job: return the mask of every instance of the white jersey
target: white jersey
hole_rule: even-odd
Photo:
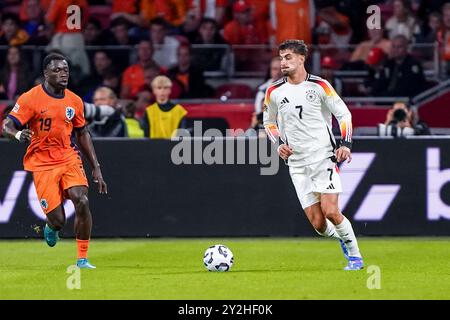
[[[337,94],[328,81],[316,76],[307,74],[306,80],[298,84],[290,84],[286,77],[275,82],[267,89],[264,104],[264,125],[271,141],[276,142],[276,137],[274,133],[279,131],[281,139],[293,149],[293,154],[288,159],[288,166],[299,167],[309,165],[333,156],[336,148],[336,142],[332,133],[332,114],[336,117],[340,126],[342,137],[342,145],[351,148],[352,136],[351,114],[345,103]]]

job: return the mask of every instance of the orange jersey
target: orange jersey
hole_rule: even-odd
[[[112,12],[115,13],[119,12],[123,12],[131,14],[136,14],[138,11],[138,0],[129,0],[125,1],[121,0],[113,0],[112,5]]]
[[[272,26],[276,42],[277,45],[288,39],[299,39],[304,40],[306,44],[312,44],[312,29],[315,17],[313,2],[310,0],[271,0],[271,14]]]
[[[50,22],[54,24],[56,33],[77,33],[81,32],[81,28],[79,30],[78,28],[70,29],[69,30],[67,21],[74,21],[74,12],[70,11],[69,14],[67,11],[70,6],[73,5],[79,6],[81,13],[81,27],[85,25],[86,20],[87,22],[88,10],[88,4],[86,0],[53,0],[50,5],[46,14],[46,19]]]
[[[121,97],[125,99],[130,98],[135,98],[139,92],[141,88],[145,85],[145,79],[144,72],[143,68],[141,64],[135,64],[130,66],[124,71],[122,79],[122,87],[128,87],[127,96]]]
[[[38,85],[33,88],[19,97],[15,106],[9,116],[17,125],[22,126],[28,124],[30,129],[33,133],[31,141],[24,158],[24,168],[28,171],[41,171],[50,169],[80,161],[80,155],[75,146],[71,142],[71,135],[74,128],[80,128],[85,125],[84,110],[84,106],[80,97],[67,89],[64,92],[64,97],[59,98],[53,96],[46,91],[42,85]]]
[[[270,4],[269,0],[249,0],[252,9],[252,13],[253,23],[258,32],[261,37],[262,42],[265,43],[268,41],[268,36],[270,29],[270,9],[269,4]]]
[[[184,22],[187,12],[191,7],[190,0],[142,0],[140,8],[141,15],[146,19],[151,20],[158,17],[161,17],[174,26],[179,26]]]

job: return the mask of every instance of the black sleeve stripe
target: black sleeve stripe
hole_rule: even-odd
[[[328,126],[327,127],[327,131],[329,135],[331,146],[332,144],[333,150],[333,152],[336,148],[336,145],[330,132]]]

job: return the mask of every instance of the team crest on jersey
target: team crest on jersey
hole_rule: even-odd
[[[40,204],[43,209],[46,210],[47,210],[48,206],[47,200],[43,198],[43,199],[40,200]]]
[[[20,106],[17,102],[12,110],[12,112],[18,113],[17,112],[19,111],[20,107]]]
[[[75,115],[75,111],[74,108],[70,107],[66,107],[66,116],[69,121],[71,121]]]
[[[268,108],[266,104],[264,104],[262,110],[264,112],[266,112]]]
[[[306,98],[308,102],[313,103],[317,103],[319,101],[319,97],[317,93],[313,90],[308,90],[306,94]]]

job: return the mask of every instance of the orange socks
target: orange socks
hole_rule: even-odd
[[[85,258],[87,258],[87,253],[89,245],[89,241],[91,240],[85,240],[75,239],[77,240],[78,254],[78,259]]]

